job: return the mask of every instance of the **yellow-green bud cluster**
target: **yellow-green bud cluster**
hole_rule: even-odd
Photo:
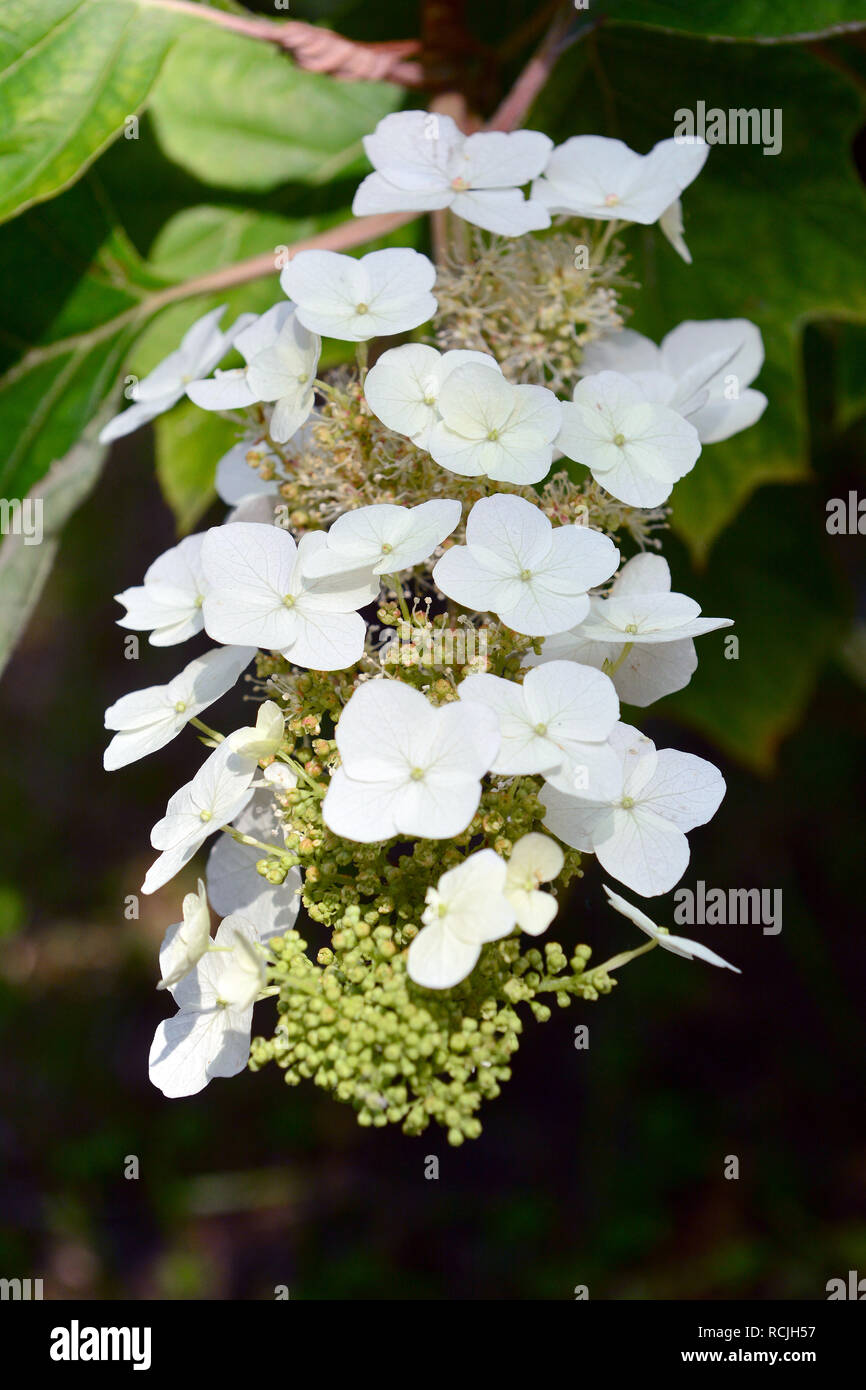
[[[399,1123],[407,1134],[419,1134],[432,1120],[444,1127],[454,1145],[480,1133],[479,1106],[500,1092],[522,1032],[521,1004],[540,1022],[550,1018],[549,994],[562,1006],[576,996],[595,999],[604,987],[585,972],[590,948],[579,946],[570,959],[556,941],[522,952],[519,934],[485,947],[472,976],[455,988],[441,993],[419,987],[407,976],[406,951],[419,928],[427,888],[443,873],[482,846],[508,857],[516,839],[541,826],[540,777],[497,779],[483,791],[476,814],[465,832],[447,841],[422,840],[366,845],[336,838],[322,822],[320,789],[304,780],[276,797],[286,830],[286,848],[299,863],[304,877],[303,904],[309,920],[331,934],[312,956],[296,931],[271,944],[275,959],[268,981],[279,989],[275,1035],[253,1040],[250,1065],[256,1070],[269,1060],[283,1068],[289,1085],[307,1078],[355,1108],[361,1125]],[[315,783],[336,760],[336,744],[322,734],[336,716],[344,674],[293,673],[277,658],[259,660],[259,680],[279,686],[288,702],[286,751]],[[259,871],[271,882],[283,881],[287,861],[277,853],[258,862]],[[570,849],[555,887],[561,893],[580,871],[580,854]],[[503,629],[497,656],[507,663],[517,636]],[[429,689],[430,698],[454,699],[452,685],[443,680],[441,690]]]
[[[269,975],[279,989],[277,1026],[273,1037],[253,1039],[250,1065],[253,1071],[274,1060],[291,1086],[307,1078],[356,1110],[359,1124],[379,1127],[398,1123],[408,1135],[419,1135],[432,1121],[442,1126],[453,1146],[481,1134],[479,1110],[483,1101],[496,1097],[511,1074],[511,1061],[524,1027],[517,1007],[525,1003],[539,1023],[551,1017],[543,993],[552,992],[560,1005],[567,1005],[572,997],[596,998],[598,992],[583,974],[590,948],[579,946],[570,963],[556,941],[521,954],[517,937],[487,945],[473,974],[457,988],[442,992],[421,989],[407,975],[405,950],[415,928],[382,922],[377,911],[356,904],[341,910],[329,947],[320,949],[315,963],[307,953],[307,943],[294,931],[273,943],[276,961]]]

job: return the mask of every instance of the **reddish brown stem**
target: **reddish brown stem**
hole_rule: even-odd
[[[566,43],[566,34],[573,20],[573,13],[563,11],[553,22],[538,50],[520,74],[512,88],[484,128],[488,130],[512,131],[520,124],[549,77]]]
[[[142,0],[148,7],[167,10],[210,22],[241,35],[271,43],[291,53],[298,66],[310,71],[325,73],[344,80],[387,80],[409,87],[424,86],[425,78],[421,63],[408,60],[420,50],[420,41],[411,39],[380,43],[363,43],[348,39],[327,29],[299,21],[276,22],[250,15],[237,15],[185,0]]]
[[[159,292],[148,299],[148,314],[170,303],[199,294],[217,292],[276,272],[277,266],[274,252],[267,252]],[[289,259],[302,250],[314,249],[338,251],[376,239],[416,218],[419,214],[415,212],[381,214],[357,218],[337,225],[311,237],[300,240],[288,248]]]

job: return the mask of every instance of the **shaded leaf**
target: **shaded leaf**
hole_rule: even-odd
[[[676,714],[715,742],[720,748],[760,772],[771,770],[780,742],[801,723],[822,667],[834,654],[850,622],[850,601],[829,558],[823,502],[814,488],[762,488],[717,543],[709,569],[703,574],[682,579],[682,584],[707,613],[734,617],[735,628],[698,639],[699,666],[687,688],[664,701],[658,712]],[[731,634],[739,643],[737,659],[725,659]]]
[[[593,16],[599,12],[616,21],[656,29],[664,29],[711,38],[728,38],[763,41],[807,40],[866,27],[866,20],[860,0],[816,0],[806,5],[800,0],[700,0],[699,5],[692,0],[654,0],[650,7],[645,0],[602,0],[601,4],[591,6]]]
[[[866,412],[866,324],[842,323],[835,326],[835,381],[836,389],[835,412],[836,424],[841,428],[846,428]]]
[[[66,456],[57,462],[30,494],[28,500],[41,503],[41,541],[31,545],[23,534],[8,534],[0,551],[0,587],[4,601],[0,607],[0,673],[4,668],[14,647],[24,629],[37,602],[54,562],[61,532],[68,519],[94,487],[102,469],[108,451],[95,440],[99,425],[94,425]]]
[[[62,198],[31,210],[0,233],[4,261],[12,283],[28,286],[28,294],[9,297],[5,313],[6,326],[0,335],[0,365],[11,364],[0,379],[0,430],[6,446],[0,468],[0,496],[21,498],[78,439],[115,384],[124,355],[134,335],[141,299],[153,281],[121,232],[113,227],[92,188],[82,183]]]
[[[4,0],[0,6],[0,222],[34,203],[49,198],[75,181],[85,169],[124,129],[124,122],[144,105],[172,42],[190,23],[189,17],[156,7],[145,7],[131,0],[26,0]]]
[[[168,58],[151,103],[151,114],[160,143],[166,155],[202,180],[228,188],[266,191],[291,180],[317,185],[367,169],[360,138],[373,129],[379,119],[400,105],[401,89],[390,84],[342,82],[294,67],[282,54],[260,43],[212,29],[205,32],[199,29],[181,39]]]

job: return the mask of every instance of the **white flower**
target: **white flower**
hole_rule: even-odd
[[[554,880],[563,869],[564,855],[559,845],[547,836],[533,832],[523,836],[515,843],[507,865],[507,872],[504,892],[516,914],[517,924],[522,931],[533,936],[543,934],[557,913],[558,905],[556,898],[551,894],[540,891],[540,884]]]
[[[461,476],[485,475],[496,481],[526,484],[541,480],[549,471],[561,418],[561,404],[549,389],[532,385],[511,385],[496,366],[473,362],[456,366],[444,380],[438,395],[439,418],[431,425],[426,445],[435,462]]]
[[[619,794],[603,801],[588,799],[547,786],[540,795],[546,809],[545,822],[549,829],[566,843],[582,851],[596,854],[603,868],[642,896],[655,896],[668,891],[679,881],[689,862],[689,847],[685,832],[709,821],[724,797],[725,783],[717,768],[701,758],[672,749],[656,751],[654,743],[633,728],[622,723],[613,730],[609,740],[621,758],[622,774]]]
[[[693,940],[670,934],[667,930],[658,926],[647,915],[614,892],[606,885],[602,885],[612,907],[633,922],[641,930],[654,939],[658,945],[676,955],[689,960],[697,958],[713,965],[729,969],[737,973],[742,972],[704,945]]]
[[[215,1077],[231,1077],[245,1068],[249,1055],[253,1006],[265,982],[265,963],[254,924],[239,916],[230,916],[221,923],[212,946],[171,990],[180,1011],[157,1026],[149,1056],[150,1080],[169,1098],[197,1094]]]
[[[246,361],[247,367],[219,373],[211,380],[196,380],[188,385],[187,394],[200,407],[210,410],[230,410],[246,407],[258,402],[275,402],[268,428],[271,438],[277,442],[287,442],[309,417],[314,405],[314,384],[322,341],[300,323],[292,305],[282,302],[267,311],[237,336],[235,345]]]
[[[225,740],[210,755],[193,779],[170,798],[163,818],[153,827],[151,845],[162,852],[147,873],[141,892],[150,894],[167,883],[193,856],[208,836],[222,828],[238,815],[253,794],[251,785],[256,769],[255,762],[236,753]]]
[[[274,403],[268,426],[269,434],[274,441],[284,443],[294,436],[309,417],[314,405],[314,383],[321,350],[321,339],[301,324],[296,313],[292,313],[283,326],[275,342],[258,353],[249,364],[247,375],[250,387],[259,401]]]
[[[277,790],[284,792],[293,788],[297,783],[297,776],[284,762],[274,762],[263,770],[263,779]]]
[[[753,425],[761,416],[768,402],[764,393],[748,388],[763,367],[764,351],[760,330],[747,319],[685,321],[665,336],[658,347],[644,336],[628,329],[604,336],[587,346],[580,368],[583,373],[613,371],[631,377],[649,398],[671,407],[690,421],[704,444],[719,442]]]
[[[276,702],[269,700],[262,702],[258,710],[255,726],[246,726],[237,730],[228,736],[227,740],[235,751],[242,756],[257,761],[273,756],[279,748],[283,738],[285,720],[284,713]]]
[[[298,867],[291,868],[282,884],[273,887],[257,871],[256,866],[266,855],[261,848],[238,841],[228,834],[220,834],[208,856],[206,874],[208,894],[215,911],[226,916],[238,912],[254,921],[263,942],[274,935],[281,935],[292,928],[299,912],[301,877]],[[270,791],[259,789],[232,823],[234,829],[266,845],[281,847],[284,838]],[[296,782],[290,769],[282,764],[275,764],[264,775],[278,767]]]
[[[191,970],[211,945],[210,928],[210,913],[204,883],[199,878],[196,892],[185,895],[182,906],[183,921],[169,927],[164,938],[160,952],[161,979],[156,987],[160,990],[174,986]]]
[[[250,522],[275,525],[275,510],[283,500],[278,488],[285,477],[285,461],[260,437],[254,440],[242,441],[227,452],[217,464],[215,484],[218,494],[231,508],[225,519],[225,523]],[[294,456],[302,454],[312,444],[312,418],[292,436],[291,451]]]
[[[227,643],[243,641],[282,653],[291,663],[319,670],[345,669],[358,661],[363,653],[366,625],[357,610],[377,597],[379,586],[368,570],[319,581],[306,576],[303,564],[327,544],[325,532],[308,532],[297,545],[287,532],[278,527],[240,522],[215,528],[206,533],[202,557],[209,588],[204,603],[205,630],[217,641]]]
[[[454,350],[443,353],[425,344],[409,343],[383,353],[366,377],[364,387],[366,401],[377,418],[389,428],[410,438],[420,448],[428,450],[432,427],[439,420],[438,399],[445,380],[457,367],[472,362],[500,371],[494,357],[484,353],[466,350]]]
[[[164,685],[151,687],[125,695],[105,711],[105,728],[117,731],[104,753],[103,764],[106,771],[119,769],[165,746],[195,717],[234,686],[239,676],[255,654],[256,648],[232,646],[214,649],[188,664],[180,674]]]
[[[242,1011],[251,1010],[266,982],[266,965],[258,931],[253,923],[247,924],[254,928],[251,932],[244,931],[245,919],[241,918],[234,921],[234,941],[226,959],[222,962],[218,974],[218,1002],[230,1010]]]
[[[237,336],[254,316],[247,314],[241,315],[227,332],[219,331],[218,324],[227,307],[223,305],[203,316],[186,333],[179,348],[173,352],[149,374],[133,386],[131,393],[134,404],[108,422],[99,434],[99,441],[105,444],[129,433],[171,408],[185,393],[190,382],[209,373],[225,355]]]
[[[619,553],[607,535],[583,526],[565,525],[554,528],[539,507],[525,499],[497,493],[474,504],[466,525],[466,545],[449,548],[433,569],[433,579],[443,593],[473,611],[493,611],[514,631],[534,636],[566,631],[589,612],[588,590],[610,578],[618,565]]]
[[[488,673],[468,676],[457,689],[461,700],[482,703],[498,715],[501,739],[499,752],[490,772],[505,775],[545,773],[566,791],[577,785],[598,797],[616,794],[620,772],[619,758],[606,741],[618,719],[619,703],[611,680],[600,672],[568,661],[552,661],[528,672],[522,685]]]
[[[376,679],[358,687],[341,713],[335,736],[343,764],[333,774],[322,808],[324,823],[338,836],[365,843],[387,840],[398,834],[441,840],[459,834],[469,824],[477,808],[481,792],[480,779],[495,760],[499,742],[498,721],[490,710],[459,701],[435,708],[420,691],[394,680]]]
[[[614,497],[635,507],[656,507],[667,499],[675,482],[690,471],[702,450],[696,429],[676,411],[649,398],[639,383],[617,372],[605,371],[583,378],[574,389],[573,403],[562,403],[562,427],[556,444],[566,456],[588,467],[596,480]]]
[[[293,306],[283,300],[252,320],[236,337],[234,345],[247,365],[217,372],[213,379],[205,379],[206,373],[188,383],[187,394],[195,404],[206,410],[232,410],[245,408],[259,401],[249,382],[249,366],[258,354],[275,343],[283,326],[293,318]]]
[[[436,267],[425,255],[406,248],[388,248],[358,258],[329,251],[308,250],[298,252],[281,272],[281,287],[297,306],[297,318],[309,331],[333,338],[358,342],[382,335],[395,335],[416,327],[428,320],[436,310],[436,300],[430,292],[436,278]]]
[[[609,672],[621,700],[641,708],[686,686],[698,664],[693,637],[731,625],[733,620],[700,616],[700,609],[695,601],[682,594],[671,593],[671,576],[667,563],[662,556],[645,552],[630,559],[618,573],[608,597],[591,596],[589,617],[571,631],[546,640],[541,657],[529,654],[527,665],[565,657]]]
[[[230,507],[237,508],[263,497],[272,498],[275,502],[278,496],[276,479],[262,477],[258,469],[261,464],[275,470],[280,464],[279,457],[261,442],[253,445],[243,441],[230,449],[218,462],[215,481],[216,490],[220,498]]]
[[[646,155],[640,155],[617,139],[589,135],[572,137],[553,151],[542,176],[532,184],[531,197],[544,204],[551,213],[564,213],[596,219],[613,219],[644,224],[655,223],[700,172],[708,153],[708,146],[702,141],[678,141],[672,138],[660,142]]]
[[[459,500],[434,499],[412,507],[383,503],[349,510],[336,519],[327,533],[327,543],[306,563],[306,574],[312,578],[365,569],[377,575],[396,573],[422,563],[451,533],[459,522],[462,510]]]
[[[365,151],[376,172],[367,176],[358,189],[352,205],[355,216],[396,211],[424,211],[449,207],[456,215],[484,229],[501,235],[514,236],[550,226],[550,216],[542,206],[525,200],[518,189],[542,172],[553,142],[540,132],[522,130],[510,133],[481,132],[465,137],[451,117],[420,110],[390,114],[380,121],[374,133],[364,138]]]
[[[113,597],[128,609],[125,617],[117,620],[119,626],[141,630],[151,630],[150,643],[156,646],[174,645],[189,638],[203,627],[202,610],[205,583],[201,565],[203,534],[190,535],[157,558],[146,571],[143,584],[126,590]]]
[[[687,264],[692,264],[692,257],[684,238],[684,229],[681,200],[677,198],[665,211],[658,220],[659,228],[668,241]]]
[[[422,914],[423,927],[410,944],[407,959],[408,974],[415,983],[430,989],[450,989],[469,975],[478,961],[483,944],[510,935],[516,921],[516,912],[506,895],[506,863],[491,849],[483,849],[471,855],[459,865],[440,876],[436,889],[429,888],[426,897],[427,906]]]

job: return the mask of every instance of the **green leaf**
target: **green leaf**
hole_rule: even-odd
[[[48,469],[73,446],[115,385],[123,359],[134,334],[133,322],[150,277],[121,232],[112,228],[92,188],[82,184],[57,201],[31,210],[0,233],[0,250],[9,275],[9,283],[27,287],[27,293],[8,297],[0,343],[0,367],[12,363],[0,380],[0,430],[5,446],[0,469],[0,496],[23,498]]]
[[[850,596],[845,592],[828,553],[824,504],[813,488],[784,489],[762,488],[718,542],[708,571],[701,575],[675,574],[675,584],[697,599],[706,614],[734,617],[735,628],[697,639],[699,665],[688,688],[664,701],[658,713],[672,713],[698,729],[729,754],[762,773],[772,770],[780,742],[801,723],[822,667],[834,655],[849,624]],[[740,645],[735,660],[725,656],[731,633]]]
[[[211,26],[206,33],[201,27],[179,41],[168,58],[152,99],[151,113],[162,149],[171,159],[206,182],[228,188],[267,191],[289,180],[319,185],[366,169],[360,137],[372,131],[379,119],[400,105],[401,90],[391,84],[342,82],[294,67],[284,56],[264,44],[225,33]]]
[[[654,0],[651,6],[644,0],[602,0],[602,4],[589,6],[593,18],[600,13],[614,21],[714,38],[768,41],[812,40],[844,31],[866,28],[862,0],[813,0],[807,5],[801,0],[696,0]]]
[[[835,376],[836,395],[835,406],[835,421],[839,428],[845,429],[866,412],[866,325],[853,323],[835,324],[834,339],[836,371]]]
[[[147,98],[173,40],[191,23],[189,17],[155,7],[145,7],[131,0],[4,0],[0,4],[0,221],[14,216],[32,204],[51,197],[74,182],[99,153],[122,133],[126,119],[139,111]]]
[[[28,501],[41,502],[41,540],[33,545],[20,533],[7,535],[0,553],[0,588],[3,594],[3,603],[0,607],[0,673],[4,668],[14,647],[28,621],[52,567],[59,544],[60,533],[67,520],[94,487],[101,471],[108,450],[95,440],[99,425],[97,421],[86,434],[31,492]]]
[[[850,143],[862,120],[862,100],[843,75],[803,48],[715,45],[615,27],[593,35],[566,54],[533,113],[532,124],[561,140],[575,133],[602,132],[622,139],[641,152],[674,133],[676,111],[705,106],[779,108],[783,114],[783,144],[778,156],[765,156],[761,146],[713,146],[703,171],[683,197],[687,239],[695,262],[684,265],[656,229],[627,228],[623,240],[634,256],[630,270],[642,285],[631,325],[657,340],[684,318],[749,317],[761,327],[768,359],[757,383],[770,400],[760,424],[722,444],[707,446],[692,473],[674,490],[674,525],[701,557],[757,486],[770,481],[791,481],[808,476],[808,450],[801,362],[803,325],[818,318],[866,319],[866,199],[851,160]],[[659,100],[660,74],[664,74],[664,100]]]
[[[182,211],[170,219],[161,230],[150,249],[148,261],[152,269],[169,280],[177,281],[197,276],[269,250],[274,250],[276,275],[276,253],[279,248],[313,235],[332,223],[345,220],[349,215],[348,208],[341,208],[329,217],[318,215],[290,217],[250,209],[202,204]],[[275,294],[279,293],[276,278],[271,288]]]

